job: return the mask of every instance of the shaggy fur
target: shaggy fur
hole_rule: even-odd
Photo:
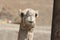
[[[20,8],[19,13],[19,14],[21,18],[20,28],[18,36],[18,40],[33,40],[33,36],[34,32],[33,33],[34,29],[36,22],[35,22],[38,15],[38,11],[36,11],[32,9],[28,8],[29,9],[26,9],[22,11]]]

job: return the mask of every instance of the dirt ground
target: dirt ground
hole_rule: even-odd
[[[1,13],[5,13],[5,14],[2,14],[2,18],[6,18],[7,17],[9,19],[13,20],[14,18],[17,18],[17,21],[19,19],[18,11],[19,9],[26,9],[26,8],[31,8],[39,11],[39,17],[37,18],[37,25],[39,25],[39,26],[46,26],[46,25],[48,26],[49,25],[50,26],[51,25],[51,21],[52,21],[52,11],[53,11],[53,0],[0,0],[0,12],[1,12],[0,15]],[[2,11],[2,12],[1,11]]]

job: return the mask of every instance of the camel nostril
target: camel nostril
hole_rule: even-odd
[[[32,23],[34,22],[30,21],[28,22]]]

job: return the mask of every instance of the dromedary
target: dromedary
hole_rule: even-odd
[[[36,18],[38,17],[38,11],[36,10],[30,9],[32,8],[28,8],[24,10],[21,10],[20,8],[19,13],[19,14],[21,18],[20,29],[19,28],[18,40],[33,40],[33,36],[34,32],[33,33],[36,22]]]

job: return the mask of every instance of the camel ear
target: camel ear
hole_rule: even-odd
[[[21,11],[21,9],[18,9],[18,14],[20,17]]]
[[[40,16],[38,14],[38,10],[36,10],[35,14],[35,18],[36,17]]]
[[[20,8],[18,11],[19,16],[22,17],[24,16],[24,14]]]

